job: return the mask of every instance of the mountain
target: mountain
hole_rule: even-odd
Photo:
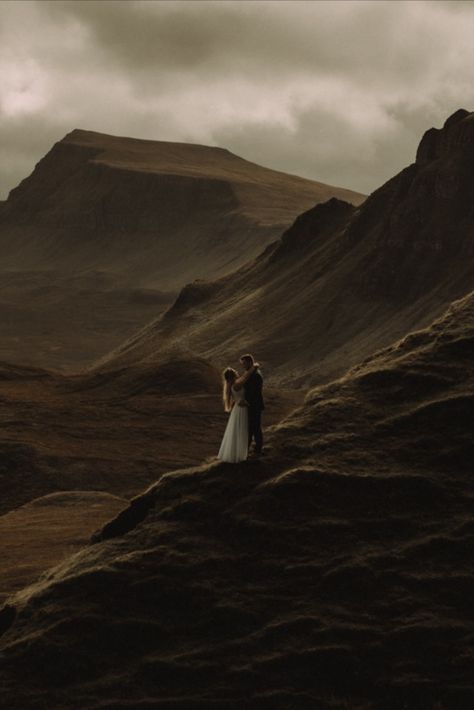
[[[32,174],[11,191],[2,214],[2,245],[4,265],[26,268],[58,269],[75,273],[82,269],[97,269],[129,276],[135,284],[157,287],[163,290],[176,289],[189,278],[215,276],[255,255],[306,207],[335,195],[360,203],[365,198],[357,193],[268,169],[249,162],[222,148],[191,144],[131,139],[75,129],[59,141],[37,165]]]
[[[474,698],[471,601],[473,589],[472,418],[474,411],[474,297],[473,293],[454,303],[441,318],[370,357],[336,381],[310,391],[303,405],[272,429],[267,457],[240,465],[212,464],[165,474],[93,537],[94,542],[9,600],[0,613],[1,680],[5,705],[26,709],[42,707],[72,708],[233,708],[349,708],[356,710],[463,710],[471,707]]]
[[[155,363],[175,353],[195,353],[220,366],[238,353],[249,350],[257,354],[268,376],[276,383],[296,385],[329,381],[379,348],[428,323],[452,301],[474,288],[474,114],[461,109],[452,115],[441,129],[431,129],[423,135],[415,161],[372,194],[358,207],[334,197],[300,215],[281,237],[229,277],[211,281],[199,280],[185,286],[172,307],[94,365],[91,371],[108,371],[134,363]]]
[[[336,194],[358,205],[365,197],[357,193],[261,167],[218,147],[127,138],[76,129],[55,144],[30,175],[12,190],[0,209],[0,253],[2,261],[0,297],[0,316],[5,325],[0,351],[1,359],[64,370],[78,368],[107,352],[169,306],[179,290],[189,279],[218,277],[246,262],[280,234],[301,211]]]

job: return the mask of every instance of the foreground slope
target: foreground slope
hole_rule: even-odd
[[[213,465],[167,474],[94,537],[97,543],[67,561],[35,585],[14,597],[0,614],[2,662],[0,671],[5,701],[12,707],[47,707],[54,695],[56,708],[299,708],[332,708],[394,710],[460,710],[472,707],[474,696],[471,601],[473,588],[472,561],[469,551],[473,539],[471,422],[474,411],[474,298],[473,294],[453,304],[446,314],[427,329],[412,334],[361,364],[341,379],[311,391],[304,405],[274,429],[267,458],[242,465]]]
[[[0,203],[0,253],[1,261],[0,316],[5,326],[0,351],[2,359],[61,369],[78,367],[105,353],[163,311],[186,281],[197,278],[215,278],[241,265],[279,235],[302,210],[336,195],[357,204],[365,198],[357,193],[261,167],[218,147],[118,137],[76,129],[57,142],[26,179],[10,192],[7,202]]]
[[[227,419],[221,401],[220,375],[206,361],[194,360],[164,362],[159,368],[127,368],[111,377],[99,375],[94,378],[66,376],[32,367],[22,367],[0,362],[0,538],[1,542],[0,599],[34,581],[40,573],[81,547],[92,531],[127,505],[128,500],[156,480],[161,473],[199,463],[216,455]],[[269,422],[276,422],[295,406],[297,401],[293,393],[267,391]]]
[[[194,352],[221,365],[237,351],[254,350],[270,376],[279,381],[300,384],[326,382],[365,357],[413,329],[422,327],[442,312],[452,300],[460,297],[474,287],[474,114],[460,109],[448,119],[442,129],[427,130],[418,149],[416,161],[377,190],[359,208],[334,198],[301,214],[280,239],[230,277],[210,282],[197,281],[186,286],[171,309],[95,364],[100,369],[111,369],[132,362],[157,362],[169,352]]]

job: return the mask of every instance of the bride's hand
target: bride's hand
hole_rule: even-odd
[[[238,402],[238,406],[243,407],[244,407],[248,406],[248,402],[245,400],[241,400]]]

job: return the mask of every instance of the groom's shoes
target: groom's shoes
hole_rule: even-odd
[[[265,455],[264,451],[257,451],[253,450],[255,451],[250,452],[249,457],[250,458],[259,458]]]

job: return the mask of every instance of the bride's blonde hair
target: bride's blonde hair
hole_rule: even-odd
[[[236,370],[228,366],[223,372],[223,402],[225,411],[227,412],[231,411],[232,407],[232,397],[231,388],[233,383],[238,376],[238,374]]]

